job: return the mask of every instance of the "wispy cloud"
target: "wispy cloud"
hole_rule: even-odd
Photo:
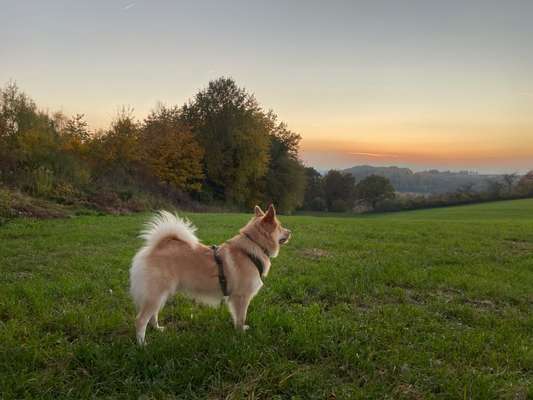
[[[124,10],[128,10],[132,8],[137,4],[133,2],[134,3],[130,3],[124,6],[123,9]]]
[[[351,152],[348,154],[353,155],[364,156],[378,158],[394,158],[399,157],[399,155],[393,154],[378,153],[358,152]]]

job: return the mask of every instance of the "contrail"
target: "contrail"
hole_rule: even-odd
[[[130,3],[123,7],[123,10],[126,10],[130,9],[135,6],[135,3]]]
[[[399,157],[399,155],[391,154],[376,153],[360,152],[351,152],[348,154],[353,155],[359,155],[373,157]]]

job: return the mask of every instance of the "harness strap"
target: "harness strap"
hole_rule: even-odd
[[[219,254],[218,255],[218,250],[219,246],[214,245],[210,247],[213,249],[214,257],[215,260],[218,267],[218,277],[220,286],[224,297],[227,297],[229,294],[227,286],[227,281],[224,272],[223,263],[221,258]]]
[[[259,273],[260,277],[263,277],[264,269],[264,265],[262,260],[253,254],[248,252],[244,252],[253,263],[257,269]]]
[[[248,233],[244,232],[244,236],[253,243],[260,248],[267,257],[270,258],[270,251],[263,246],[251,237]]]

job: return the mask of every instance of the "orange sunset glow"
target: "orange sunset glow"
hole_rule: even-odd
[[[516,169],[520,170],[527,169],[533,159],[533,135],[529,135],[530,130],[524,128],[524,132],[517,130],[511,130],[491,135],[489,129],[485,130],[477,135],[465,135],[453,138],[447,136],[425,140],[427,136],[423,134],[417,135],[412,133],[374,134],[358,140],[352,140],[341,134],[337,140],[331,135],[329,139],[311,138],[303,140],[303,152],[315,164],[321,164],[321,159],[326,153],[338,158],[337,166],[341,167],[355,163],[368,163],[372,165],[398,165],[411,166],[417,170],[427,168],[432,165],[454,169],[461,168],[470,168],[488,170],[502,168]],[[328,159],[324,165],[332,161]]]

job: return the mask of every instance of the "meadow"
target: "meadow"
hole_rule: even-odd
[[[533,200],[518,200],[467,206],[363,216],[300,216],[280,217],[294,236],[275,261],[263,289],[250,305],[249,321],[251,329],[244,334],[234,331],[226,308],[209,309],[182,298],[171,299],[160,316],[160,323],[168,328],[163,333],[148,329],[146,348],[136,346],[133,324],[134,310],[128,294],[129,261],[142,242],[136,236],[148,214],[121,216],[87,216],[49,220],[15,219],[0,227],[0,399],[42,398],[243,399],[494,399],[525,399],[533,397]],[[187,214],[199,228],[198,233],[205,244],[220,243],[234,234],[250,217],[244,214]]]

